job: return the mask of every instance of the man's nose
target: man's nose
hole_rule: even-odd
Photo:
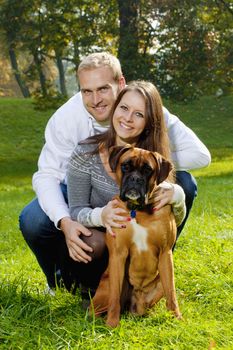
[[[92,100],[93,104],[96,105],[100,102],[101,102],[102,99],[100,93],[97,91],[93,91]]]

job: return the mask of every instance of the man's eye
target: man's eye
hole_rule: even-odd
[[[87,96],[91,94],[91,91],[89,90],[82,90],[82,93]]]
[[[103,93],[107,91],[108,91],[109,88],[107,86],[105,87],[100,88],[100,92],[104,92]]]

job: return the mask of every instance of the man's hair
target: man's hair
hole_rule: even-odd
[[[83,58],[83,59],[79,65],[77,72],[79,74],[83,70],[88,70],[103,67],[109,67],[112,69],[114,80],[118,81],[122,76],[122,72],[120,63],[118,59],[113,55],[107,52],[98,52],[89,55]]]

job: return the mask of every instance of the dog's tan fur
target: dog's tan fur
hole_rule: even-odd
[[[146,311],[146,309],[151,307],[164,295],[166,298],[167,308],[172,311],[177,318],[181,317],[176,297],[174,278],[172,248],[175,242],[176,236],[176,226],[174,217],[169,204],[158,211],[148,213],[145,211],[137,211],[136,218],[127,223],[125,229],[115,229],[116,237],[106,234],[106,242],[109,252],[109,262],[108,267],[101,280],[93,300],[94,313],[97,315],[107,311],[107,325],[114,327],[118,325],[120,318],[122,293],[125,289],[123,286],[125,279],[125,268],[126,262],[129,256],[129,265],[127,269],[129,282],[132,287],[132,292],[130,295],[130,311],[139,315],[143,315]],[[149,201],[158,184],[166,179],[171,169],[171,164],[158,154],[135,148],[129,147],[128,149],[118,153],[118,157],[115,157],[115,167],[117,179],[120,185],[122,176],[120,164],[129,157],[140,162],[145,161],[153,168],[154,174],[150,179],[148,195],[147,201]],[[122,208],[129,212],[125,203],[117,197]]]

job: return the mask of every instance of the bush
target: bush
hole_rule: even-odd
[[[67,96],[63,95],[57,91],[50,89],[47,95],[45,97],[38,89],[35,93],[34,91],[32,98],[34,107],[36,110],[41,110],[56,109],[60,107],[61,105],[67,101]]]

